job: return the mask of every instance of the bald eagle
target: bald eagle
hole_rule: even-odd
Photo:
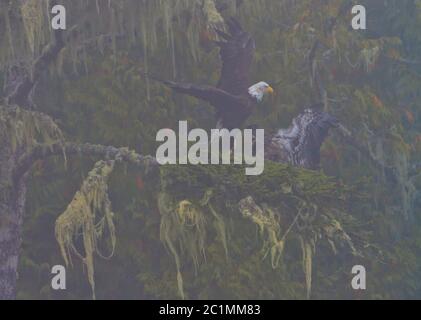
[[[200,85],[188,83],[181,83],[172,81],[155,79],[163,83],[178,93],[189,95],[208,102],[215,107],[217,115],[217,127],[229,129],[240,128],[253,112],[257,104],[262,101],[266,94],[273,94],[274,90],[270,85],[263,81],[257,83],[252,86],[249,78],[250,68],[255,52],[255,42],[251,35],[244,30],[236,19],[232,18],[227,21],[229,34],[219,30],[215,30],[222,40],[214,42],[219,46],[221,59],[223,63],[220,80],[216,87],[207,85]]]
[[[327,137],[329,133],[330,129],[339,127],[339,121],[333,116],[328,113],[322,111],[322,105],[318,104],[310,107],[293,119],[291,126],[286,129],[280,129],[273,133],[269,134],[266,138],[265,159],[279,162],[288,163],[295,166],[303,167],[309,169],[318,169],[320,165],[320,148]]]

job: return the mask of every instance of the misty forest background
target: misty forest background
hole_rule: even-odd
[[[367,31],[351,30],[350,1],[342,0],[102,0],[90,1],[61,1],[67,7],[68,29],[77,24],[64,49],[37,86],[34,98],[38,111],[51,114],[69,141],[129,147],[139,153],[156,155],[155,134],[161,128],[177,128],[178,120],[189,120],[189,127],[213,128],[215,124],[212,108],[194,99],[173,94],[170,90],[145,78],[145,71],[162,78],[214,84],[218,80],[220,64],[218,50],[212,43],[212,26],[223,26],[223,19],[234,15],[256,39],[257,51],[251,78],[271,83],[277,93],[273,101],[267,99],[249,122],[268,129],[287,127],[294,116],[320,97],[311,75],[316,69],[327,93],[327,107],[368,151],[370,157],[395,170],[396,178],[392,179],[352,146],[345,143],[333,131],[322,149],[322,173],[267,164],[264,175],[257,178],[245,177],[243,169],[173,167],[146,174],[129,165],[117,165],[108,184],[115,221],[117,242],[114,256],[108,260],[95,257],[95,289],[97,298],[160,299],[168,298],[297,299],[338,299],[421,298],[421,200],[419,196],[421,151],[421,0],[362,0],[357,3],[367,6]],[[24,224],[23,244],[19,267],[18,299],[90,299],[92,295],[84,264],[75,257],[72,268],[67,269],[67,291],[53,291],[50,285],[52,265],[64,264],[54,233],[56,218],[64,211],[97,159],[74,156],[37,161],[31,172]],[[51,39],[45,0],[8,1],[0,0],[0,94],[11,66],[18,64],[28,66]],[[158,205],[163,188],[174,204],[201,203],[207,210],[192,209],[184,219],[194,220],[194,231],[164,215]],[[261,207],[269,206],[276,217],[268,215],[270,221],[245,218],[234,205],[249,192]],[[303,203],[317,216],[304,227],[293,227],[290,234],[279,241]],[[367,270],[367,291],[353,291],[350,285],[352,265],[363,264]],[[214,192],[213,208],[203,200],[210,189]],[[314,58],[308,57],[316,40],[322,43]],[[319,216],[329,220],[328,225],[318,221]],[[175,253],[168,239],[174,239]],[[301,201],[295,201],[298,188]]]

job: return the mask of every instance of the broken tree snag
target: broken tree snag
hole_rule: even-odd
[[[39,79],[51,63],[53,63],[65,45],[63,37],[63,31],[58,30],[53,33],[53,40],[44,49],[42,53],[35,61],[32,66],[32,70],[29,73],[28,71],[16,66],[13,68],[20,68],[20,69],[14,78],[14,84],[11,85],[11,89],[6,98],[6,103],[9,105],[17,105],[23,108],[34,109],[35,107],[32,97],[33,97],[33,92]]]
[[[69,37],[75,29],[74,26],[66,35],[63,30],[54,30],[52,33],[52,37],[51,42],[46,45],[41,54],[33,63],[30,71],[18,66],[13,66],[18,72],[14,78],[13,76],[13,83],[9,84],[9,89],[6,98],[6,103],[9,105],[17,105],[23,108],[34,109],[35,107],[33,99],[33,95],[37,84],[41,77],[48,68],[57,58],[62,49],[64,48],[66,43],[65,36]],[[48,2],[49,13],[53,7],[57,5],[57,1],[52,0]]]

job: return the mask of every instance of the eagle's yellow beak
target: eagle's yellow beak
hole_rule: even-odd
[[[273,96],[274,92],[274,89],[273,88],[269,86],[266,90],[266,93],[272,94]]]

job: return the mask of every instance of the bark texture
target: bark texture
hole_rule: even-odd
[[[14,299],[16,295],[16,284],[18,276],[17,270],[20,250],[22,241],[22,228],[26,195],[26,175],[22,175],[17,181],[13,181],[13,177],[14,167],[16,163],[17,154],[12,152],[10,148],[3,146],[0,150],[0,299]]]

